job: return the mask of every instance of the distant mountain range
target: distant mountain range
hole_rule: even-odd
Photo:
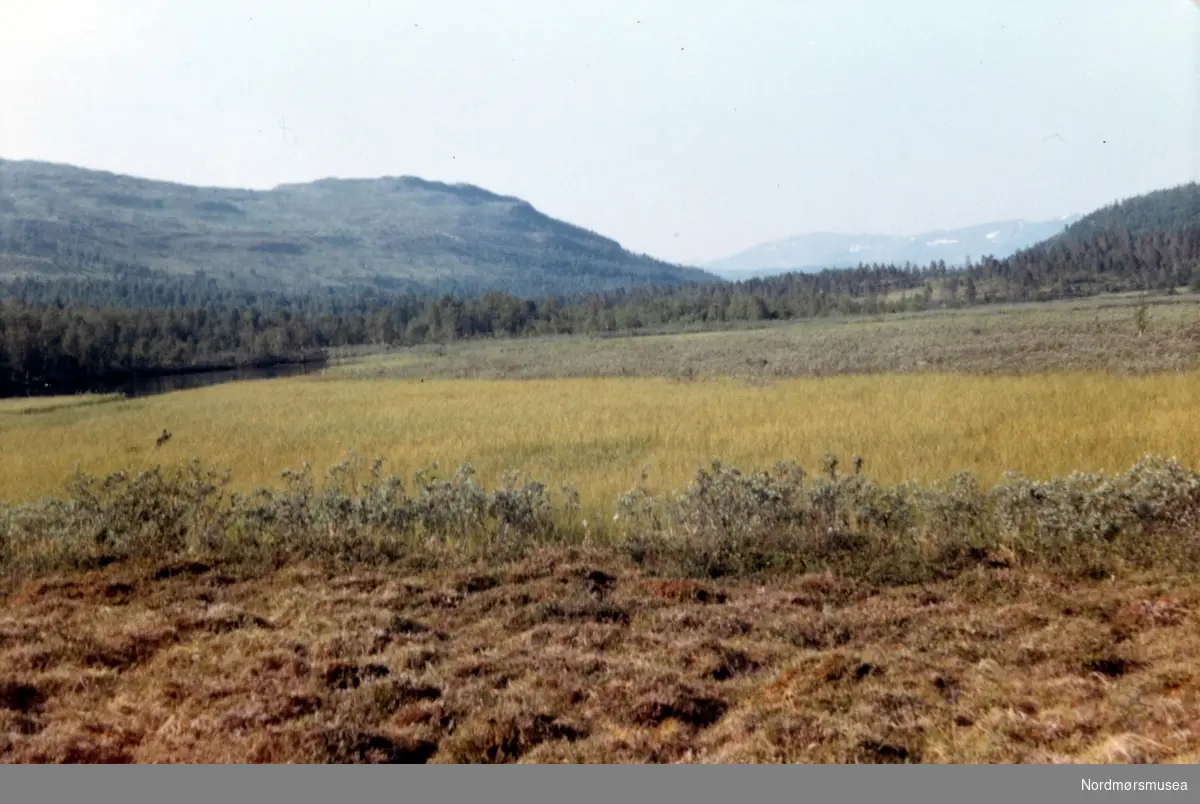
[[[862,234],[815,233],[764,243],[728,257],[701,264],[703,268],[725,278],[734,280],[797,271],[807,272],[830,268],[847,268],[862,264],[927,265],[942,259],[949,266],[963,265],[968,257],[975,259],[988,255],[1000,259],[1057,235],[1082,218],[1078,215],[1070,215],[1053,221],[1029,222],[1018,220],[987,223],[959,229],[933,231],[911,236],[897,236]]]
[[[357,287],[465,294],[500,291],[527,296],[587,292],[643,285],[718,281],[712,274],[629,252],[611,239],[547,216],[525,201],[468,185],[451,185],[410,177],[323,180],[260,191],[195,187],[41,162],[0,160],[0,280],[22,277],[49,279],[116,279],[203,274],[230,286],[285,291],[313,287]]]

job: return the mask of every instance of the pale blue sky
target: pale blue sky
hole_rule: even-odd
[[[635,250],[682,262],[715,258],[768,239],[821,230],[902,234],[1015,217],[1041,219],[1088,210],[1121,197],[1200,178],[1200,8],[1191,0],[856,0],[715,2],[379,0],[0,0],[0,158],[35,158],[197,184],[261,188],[330,176],[410,175],[472,184],[525,198],[547,213],[596,230]]]

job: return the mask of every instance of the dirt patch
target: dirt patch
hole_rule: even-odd
[[[472,575],[460,581],[456,585],[456,590],[462,594],[475,594],[493,589],[501,585],[502,581],[497,577],[490,575]]]
[[[641,725],[658,725],[668,720],[675,720],[688,725],[704,728],[715,724],[729,709],[728,703],[720,699],[696,694],[686,691],[678,691],[666,697],[654,696],[634,706],[631,712],[631,718],[634,723]]]
[[[1084,670],[1089,673],[1096,673],[1111,678],[1119,678],[1135,670],[1139,669],[1140,663],[1121,656],[1102,656],[1090,659],[1084,663]]]
[[[372,685],[371,692],[373,705],[381,712],[389,715],[406,706],[419,702],[436,700],[442,697],[442,689],[436,686],[404,680],[389,680]]]
[[[514,625],[526,628],[540,624],[558,622],[581,622],[610,623],[628,625],[631,618],[629,611],[624,608],[589,596],[559,600],[552,600],[538,603],[528,608],[514,619]]]
[[[438,752],[438,744],[432,740],[413,738],[396,738],[379,734],[346,733],[342,730],[328,733],[325,740],[325,748],[329,762],[337,764],[425,764]]]
[[[38,687],[29,684],[14,682],[0,682],[0,708],[6,709],[24,714],[40,711],[48,698]]]
[[[574,724],[563,721],[551,714],[521,714],[488,717],[486,721],[469,727],[455,735],[446,745],[447,761],[458,763],[487,764],[510,763],[518,760],[537,746],[549,741],[560,741],[573,742],[587,736],[586,731]]]
[[[423,623],[398,615],[394,615],[387,626],[387,633],[395,635],[418,635],[431,633],[431,628]]]
[[[862,752],[862,762],[876,764],[904,764],[920,761],[920,750],[916,750],[905,744],[893,741],[865,740],[860,745]]]
[[[337,690],[353,689],[357,688],[366,681],[387,677],[391,672],[386,666],[379,664],[358,665],[343,663],[336,663],[327,668],[323,675],[323,680],[327,686]]]
[[[315,696],[301,695],[290,695],[276,713],[276,718],[281,721],[292,720],[306,717],[312,715],[320,709],[322,704],[321,700]]]
[[[105,586],[102,593],[105,598],[115,602],[124,602],[135,592],[135,587],[131,584],[118,582],[109,584]]]
[[[729,598],[725,592],[713,590],[699,582],[687,580],[674,580],[672,581],[647,581],[642,584],[643,588],[654,597],[677,603],[722,604],[727,602]]]
[[[726,681],[736,677],[747,675],[755,672],[761,667],[760,663],[752,659],[743,651],[730,648],[718,648],[716,657],[709,665],[705,674],[716,681]]]
[[[818,669],[818,674],[825,682],[832,683],[843,681],[859,682],[873,675],[883,675],[882,669],[866,662],[862,662],[858,658],[838,653],[828,656],[821,663]]]
[[[193,576],[205,574],[213,569],[210,565],[196,561],[185,561],[164,565],[156,569],[151,576],[153,580],[165,580],[182,576]]]
[[[80,663],[86,667],[97,667],[120,671],[124,671],[149,660],[165,647],[175,642],[181,636],[177,631],[163,629],[140,634],[124,635],[112,641],[84,641],[79,644],[77,656]]]
[[[47,579],[34,582],[13,597],[12,604],[19,605],[26,605],[44,600],[80,600],[86,597],[85,586],[74,581],[55,579]]]
[[[215,607],[214,609],[194,619],[187,624],[188,628],[201,630],[216,634],[222,634],[243,629],[264,629],[269,630],[273,628],[273,624],[264,618],[244,611],[229,607]]]

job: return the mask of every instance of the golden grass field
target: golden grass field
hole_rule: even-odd
[[[812,472],[827,452],[838,454],[846,467],[854,454],[864,455],[868,475],[879,482],[938,481],[964,469],[991,483],[1009,469],[1040,479],[1080,471],[1124,471],[1147,452],[1174,457],[1187,466],[1200,466],[1199,372],[1121,377],[1099,373],[1022,376],[911,375],[782,380],[762,387],[730,380],[679,382],[655,377],[510,381],[288,379],[237,383],[132,400],[110,399],[92,404],[19,400],[0,402],[0,499],[23,500],[57,493],[76,467],[95,473],[182,462],[194,456],[232,471],[235,488],[279,483],[279,471],[309,462],[320,473],[353,450],[365,457],[384,456],[387,471],[405,476],[437,460],[445,472],[470,461],[488,486],[509,469],[521,469],[553,486],[568,480],[580,490],[585,506],[611,506],[618,494],[637,484],[644,467],[654,488],[683,488],[701,465],[716,459],[744,468],[767,467],[777,460],[795,458]],[[159,449],[154,440],[165,428],[173,437]]]

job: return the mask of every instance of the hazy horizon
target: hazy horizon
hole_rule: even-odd
[[[126,0],[0,0],[0,159],[33,159],[190,184],[258,189],[319,179],[411,175],[521,197],[548,214],[612,237],[631,250],[682,263],[700,264],[769,241],[812,232],[908,235],[1005,219],[1046,220],[1088,211],[1120,198],[1200,179],[1200,9],[1190,0],[1060,0],[1054,3],[855,0],[841,4],[758,2],[740,10],[707,2],[566,6],[530,0],[479,10],[467,3],[314,2],[297,8],[276,0],[232,4],[178,0],[169,6]]]

